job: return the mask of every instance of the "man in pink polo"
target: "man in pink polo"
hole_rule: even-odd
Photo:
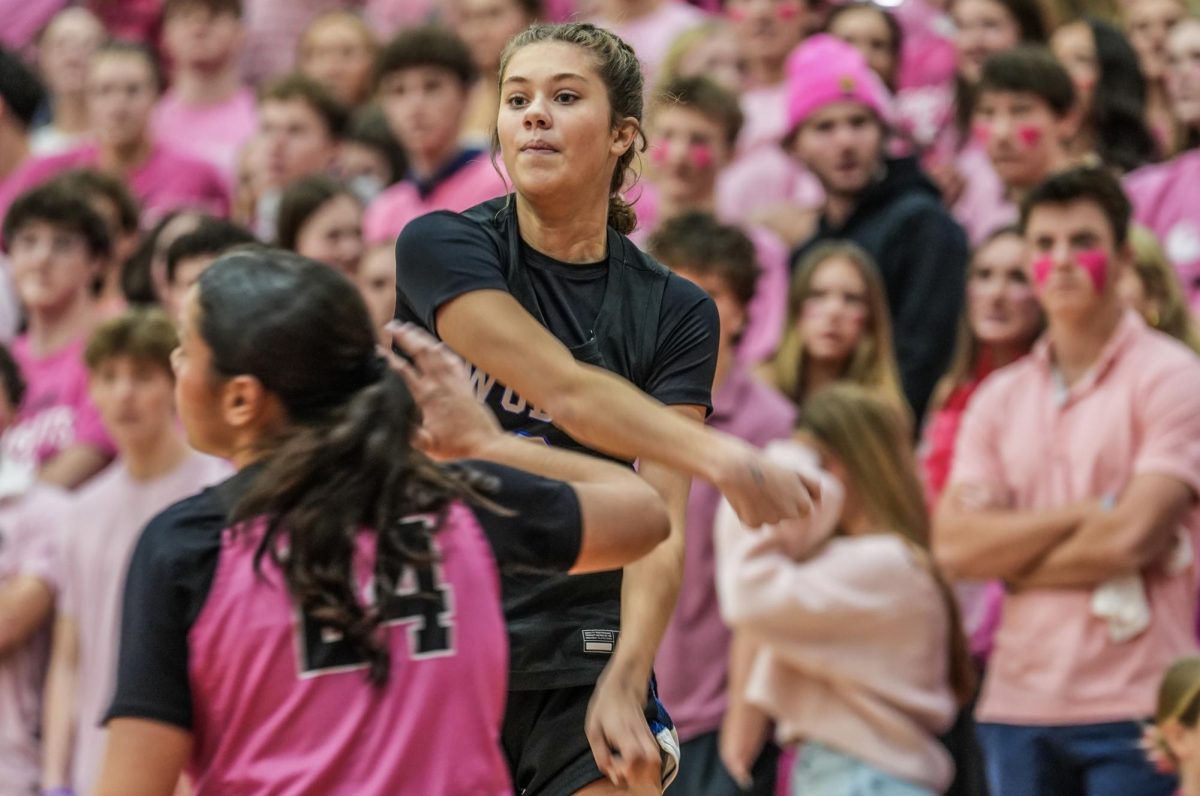
[[[364,218],[364,236],[368,243],[392,242],[411,219],[438,210],[462,211],[508,192],[505,181],[487,153],[460,144],[470,88],[475,78],[475,67],[468,48],[454,33],[435,25],[404,30],[383,49],[377,60],[377,96],[389,128],[408,156],[411,171],[400,181],[386,190],[370,204]]]
[[[1188,349],[1146,326],[1137,315],[1123,309],[1114,289],[1116,274],[1132,257],[1126,238],[1131,208],[1115,177],[1102,168],[1070,168],[1031,190],[1022,205],[1022,226],[1031,249],[1030,275],[1047,317],[1048,330],[1031,355],[993,374],[977,391],[964,418],[949,487],[936,513],[934,551],[949,576],[1006,581],[1003,615],[977,710],[991,793],[1027,796],[1059,794],[1166,796],[1174,791],[1174,779],[1155,772],[1138,748],[1141,721],[1153,713],[1158,679],[1172,660],[1194,651],[1200,480],[1200,362]]]

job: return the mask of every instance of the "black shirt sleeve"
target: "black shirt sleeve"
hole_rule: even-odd
[[[152,520],[143,532],[131,559],[125,583],[115,696],[104,722],[117,718],[143,718],[175,725],[190,731],[194,720],[189,674],[188,634],[206,599],[216,567],[225,515],[216,510],[211,489],[171,506]]]
[[[705,292],[687,279],[671,274],[665,287],[659,324],[658,344],[650,377],[644,387],[645,392],[666,405],[700,405],[712,412],[711,395],[719,344],[719,318],[715,304]]]
[[[479,223],[458,214],[442,211],[417,218],[405,226],[396,243],[397,292],[396,317],[401,320],[413,320],[436,334],[435,318],[437,310],[444,304],[465,293],[491,289],[509,291],[496,242]]]
[[[489,462],[471,461],[464,465],[492,477],[495,482],[495,490],[487,496],[495,504],[511,513],[496,512],[486,506],[472,505],[474,512],[493,549],[498,565],[503,569],[525,569],[565,572],[575,564],[581,551],[583,532],[580,502],[574,488],[564,482],[545,478],[512,468]]]

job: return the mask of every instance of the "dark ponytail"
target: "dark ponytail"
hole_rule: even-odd
[[[435,533],[452,499],[476,496],[483,479],[465,470],[443,470],[410,445],[420,414],[404,382],[390,372],[376,352],[374,330],[358,290],[336,270],[284,251],[243,251],[221,258],[199,278],[199,332],[211,350],[216,378],[251,375],[281,402],[289,421],[262,441],[262,470],[234,512],[238,523],[264,516],[267,527],[256,552],[256,567],[266,558],[281,568],[293,599],[308,615],[337,632],[369,665],[369,678],[377,684],[386,680],[390,662],[387,649],[378,636],[381,616],[375,607],[362,604],[354,570],[357,534],[369,529],[377,533],[376,594],[392,594],[404,565],[429,561],[429,531],[422,525],[399,521],[413,514],[433,514]]]

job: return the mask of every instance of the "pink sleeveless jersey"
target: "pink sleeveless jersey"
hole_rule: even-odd
[[[371,796],[497,796],[513,792],[499,740],[507,687],[508,646],[497,567],[507,564],[559,571],[569,568],[578,554],[581,532],[578,501],[569,485],[497,467],[496,502],[521,511],[508,518],[453,502],[440,529],[429,537],[434,564],[404,566],[395,592],[382,605],[391,666],[384,684],[369,683],[365,661],[334,632],[298,610],[277,567],[267,559],[256,572],[253,557],[266,526],[261,520],[231,528],[225,518],[255,474],[251,470],[166,511],[147,527],[131,565],[126,594],[117,693],[108,716],[159,720],[189,729],[195,741],[189,769],[198,794],[307,794]],[[355,569],[363,603],[381,604],[374,591],[375,535],[365,531],[358,536]],[[430,526],[424,516],[404,521]]]

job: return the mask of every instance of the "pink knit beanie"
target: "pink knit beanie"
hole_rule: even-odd
[[[789,137],[814,113],[833,103],[846,101],[859,102],[873,111],[885,125],[890,124],[892,116],[892,98],[881,80],[868,66],[861,53],[848,43],[827,34],[819,34],[810,37],[790,55],[787,65],[787,112]]]

